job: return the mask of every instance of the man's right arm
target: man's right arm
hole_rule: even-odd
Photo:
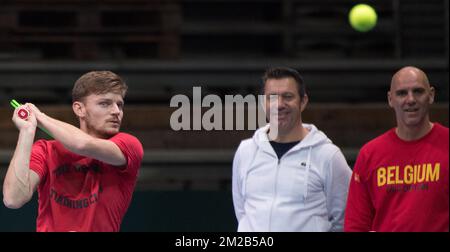
[[[245,213],[244,208],[244,200],[242,194],[242,187],[241,189],[242,184],[240,172],[240,169],[242,169],[240,162],[240,149],[241,145],[240,145],[237,150],[234,157],[233,161],[232,176],[232,195],[234,208],[237,220],[239,221]]]
[[[36,125],[31,121],[36,119],[31,115],[29,121],[25,121],[17,118],[16,111],[14,113],[13,120],[19,129],[19,135],[17,145],[6,174],[3,186],[3,201],[6,207],[16,209],[21,207],[31,199],[33,194],[36,189],[40,179],[37,173],[29,169],[30,163],[30,157],[36,129]]]

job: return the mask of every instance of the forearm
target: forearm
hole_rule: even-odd
[[[66,147],[70,151],[80,155],[86,155],[85,151],[85,147],[89,142],[93,138],[78,128],[72,125],[58,120],[41,113],[37,118],[38,120],[38,124],[43,127],[52,134],[55,139]]]
[[[329,218],[331,221],[332,227],[332,231],[343,231],[344,217],[348,192],[348,188],[350,180],[351,174],[351,170],[347,163],[343,154],[338,150],[333,156],[330,162],[326,178],[325,188],[325,192],[327,197],[327,205],[329,214]]]
[[[372,165],[367,160],[367,153],[363,147],[360,152],[355,163],[352,175],[350,180],[346,208],[344,224],[344,232],[366,232],[371,231],[372,227],[375,209],[371,197],[370,189],[371,183],[366,177],[366,167],[370,167]]]
[[[3,188],[3,192],[4,202],[8,207],[17,208],[29,201],[33,193],[33,189],[30,182],[30,168],[29,170],[31,151],[36,129],[25,129],[20,131],[16,148],[5,177]]]
[[[57,120],[42,113],[38,117],[38,123],[52,134],[55,139],[62,144],[70,151],[79,155],[89,157],[112,165],[119,166],[126,164],[126,160],[120,149],[113,143],[107,140],[99,139],[89,135],[73,125]]]
[[[245,213],[244,208],[244,200],[242,194],[240,174],[240,156],[239,149],[238,149],[233,160],[232,169],[232,196],[235,213],[237,220],[240,221],[240,220]]]
[[[232,194],[233,204],[235,212],[236,217],[238,221],[240,220],[245,213],[244,208],[244,201],[242,196],[241,193],[238,188],[237,189],[235,185],[233,182]]]
[[[370,197],[362,182],[355,182],[353,178],[350,183],[349,194],[348,194],[344,225],[344,232],[366,232],[371,231],[372,227],[373,217],[373,207],[371,202]]]

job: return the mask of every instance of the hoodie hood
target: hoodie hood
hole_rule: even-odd
[[[278,232],[283,231],[323,231],[342,230],[343,219],[348,185],[351,175],[351,171],[338,147],[334,145],[326,135],[311,124],[302,124],[309,132],[302,140],[279,158],[270,143],[267,134],[269,127],[268,125],[257,130],[252,138],[243,141],[238,149],[233,165],[233,199],[237,218],[239,222],[238,231],[257,231],[261,232],[272,231]]]
[[[321,131],[317,129],[317,127],[312,124],[303,124],[301,125],[309,131],[309,132],[304,139],[300,141],[297,145],[292,148],[291,151],[298,150],[304,148],[312,148],[324,144],[332,143],[332,141]],[[269,142],[268,134],[267,133],[269,129],[269,123],[267,125],[258,129],[255,133],[252,138],[256,145],[263,150],[270,152],[274,152]]]

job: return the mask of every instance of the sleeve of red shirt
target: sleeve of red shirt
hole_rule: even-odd
[[[137,175],[137,172],[141,164],[143,157],[144,152],[142,145],[139,140],[135,137],[131,135],[124,133],[119,133],[109,139],[109,140],[115,143],[119,148],[121,150],[127,161],[126,169],[123,171],[132,175]]]
[[[32,170],[38,174],[41,180],[43,180],[45,176],[46,176],[48,172],[48,168],[46,163],[47,155],[48,157],[47,150],[47,145],[45,140],[38,140],[33,144],[30,158],[30,162],[29,166],[31,170]]]
[[[367,165],[366,151],[362,148],[356,161],[350,183],[346,209],[345,211],[344,230],[346,232],[366,232],[371,231],[372,223],[374,214],[374,210],[367,187],[371,184],[368,180]]]

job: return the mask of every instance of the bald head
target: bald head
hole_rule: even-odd
[[[418,68],[410,66],[407,66],[396,72],[392,78],[390,89],[388,93],[388,98],[389,106],[394,109],[396,115],[397,125],[397,133],[403,140],[412,140],[417,139],[427,133],[431,127],[429,116],[429,108],[434,101],[434,88],[430,86],[429,80],[424,72]]]
[[[430,86],[429,81],[425,73],[420,69],[416,67],[411,66],[407,66],[402,68],[394,74],[391,81],[391,87],[390,85],[391,92],[399,83],[412,82],[418,82],[429,88]]]

